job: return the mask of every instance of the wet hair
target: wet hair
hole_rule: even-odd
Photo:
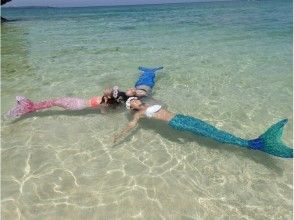
[[[125,92],[118,91],[117,94],[114,95],[113,93],[112,96],[115,100],[117,103],[125,103],[129,97],[127,96]]]
[[[102,99],[100,104],[106,103],[104,104],[115,104],[115,100],[113,98],[107,99],[107,102],[106,99],[107,97],[106,96],[102,96]]]
[[[111,92],[111,98],[107,99],[107,101],[105,101],[106,97],[107,96],[102,96],[102,99],[100,104],[104,103],[106,104],[113,105],[117,105],[123,103],[125,103],[127,101],[128,97],[125,93],[125,92],[118,91],[118,92],[114,94],[115,93]]]

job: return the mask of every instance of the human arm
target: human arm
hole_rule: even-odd
[[[137,126],[139,119],[143,117],[145,115],[141,113],[143,112],[136,112],[133,117],[132,121],[129,122],[125,128],[120,131],[120,132],[115,134],[114,137],[114,143],[118,142],[119,140],[119,139],[123,140],[131,130]]]

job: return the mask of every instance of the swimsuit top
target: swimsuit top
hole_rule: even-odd
[[[153,117],[155,113],[159,111],[162,107],[161,105],[153,105],[149,107],[148,107],[145,112],[145,115],[150,118],[151,117]]]

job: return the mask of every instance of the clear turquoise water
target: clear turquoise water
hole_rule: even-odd
[[[142,121],[136,131],[120,145],[112,146],[112,135],[127,123],[129,116],[122,108],[105,115],[95,111],[67,112],[57,109],[36,113],[16,121],[9,120],[3,116],[15,103],[14,95],[23,95],[33,100],[40,100],[67,95],[87,98],[100,94],[103,88],[117,84],[124,88],[130,87],[138,76],[136,68],[140,65],[151,66],[164,65],[164,69],[158,78],[153,97],[165,103],[171,111],[192,115],[210,122],[218,127],[245,138],[256,137],[272,124],[282,118],[289,118],[289,123],[285,130],[284,141],[292,147],[293,120],[292,115],[292,1],[258,1],[254,2],[227,2],[113,7],[29,9],[2,9],[2,16],[18,20],[2,24],[2,88],[1,92],[2,124],[2,175],[1,186],[3,219],[127,219],[135,218],[160,219],[292,219],[293,168],[292,161],[271,157],[263,154],[213,142],[202,138],[174,131],[160,123]]]

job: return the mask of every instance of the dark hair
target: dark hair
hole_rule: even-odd
[[[115,100],[113,98],[107,99],[107,102],[106,99],[107,97],[106,96],[102,96],[102,99],[100,104],[106,103],[104,104],[115,104]]]
[[[100,104],[104,103],[107,104],[111,105],[123,103],[127,101],[128,97],[125,93],[126,92],[122,92],[118,91],[116,95],[115,94],[115,98],[113,92],[111,94],[111,98],[107,99],[107,101],[104,100],[106,100],[106,96],[102,96],[102,99]]]
[[[112,96],[115,100],[117,103],[125,103],[127,101],[128,97],[125,93],[125,92],[118,91],[117,95],[116,96],[115,98],[112,93]]]

